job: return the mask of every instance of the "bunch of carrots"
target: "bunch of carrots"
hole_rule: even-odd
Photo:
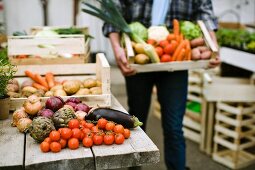
[[[190,41],[184,38],[183,34],[180,33],[180,28],[179,21],[176,19],[174,19],[173,22],[173,33],[171,33],[167,36],[166,40],[163,40],[157,43],[156,41],[152,39],[148,39],[147,42],[149,44],[153,45],[156,51],[160,58],[161,63],[162,62],[181,61],[187,60],[191,60],[191,50]]]
[[[50,72],[46,73],[45,76],[46,77],[43,77],[40,75],[36,73],[32,73],[31,71],[27,70],[25,71],[25,75],[32,79],[34,81],[32,85],[34,87],[38,89],[44,90],[45,92],[49,90],[51,88],[57,84],[57,82],[55,82],[54,74]]]

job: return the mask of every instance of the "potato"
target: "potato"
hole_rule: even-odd
[[[145,53],[143,44],[139,43],[137,43],[134,45],[134,49],[137,54],[144,54]]]
[[[80,83],[78,81],[74,80],[69,80],[63,83],[63,88],[65,92],[69,95],[75,94],[80,88]]]
[[[102,82],[100,80],[96,80],[97,84],[97,85],[95,86],[100,87],[102,86]]]
[[[33,80],[29,79],[27,80],[25,80],[21,85],[21,89],[22,89],[27,86],[31,86],[32,87]]]
[[[7,87],[6,87],[8,92],[18,92],[19,90],[19,86],[16,84],[8,84]]]
[[[8,84],[15,84],[19,86],[18,80],[16,79],[12,79],[8,81]]]
[[[54,96],[67,96],[66,92],[62,89],[58,89],[53,92]]]
[[[38,89],[36,93],[33,93],[39,97],[43,97],[45,95],[45,91],[41,89]]]
[[[203,53],[202,51],[201,58],[202,59],[210,59],[212,54],[212,52],[210,51],[204,51]]]
[[[27,86],[23,88],[22,91],[21,95],[25,97],[28,97],[33,94],[37,92],[37,89],[33,87],[29,86]]]
[[[58,85],[54,86],[49,90],[53,92],[59,89],[62,89],[63,91],[63,86],[61,85]]]
[[[102,88],[100,87],[94,87],[90,88],[91,95],[92,94],[102,94]]]
[[[76,91],[75,95],[86,95],[90,94],[90,90],[87,88],[82,88],[77,92]]]
[[[190,43],[192,48],[200,46],[204,46],[205,44],[205,43],[202,37],[201,37],[194,39],[190,41]]]
[[[50,97],[54,96],[54,92],[52,91],[48,91],[43,95],[46,97]]]
[[[8,95],[12,98],[20,98],[21,96],[21,94],[20,93],[12,92],[11,91],[6,94]]]
[[[206,46],[198,46],[197,48],[199,49],[201,53],[205,52],[206,51],[210,51],[210,48]]]
[[[192,57],[191,55],[192,60],[197,60],[201,59],[201,54],[199,48],[193,48],[192,51]]]
[[[146,64],[150,62],[150,58],[146,55],[144,54],[137,54],[134,58],[134,62],[138,64]]]
[[[91,78],[86,78],[88,79],[85,79],[83,83],[85,89],[86,88],[90,88],[98,86],[97,85],[97,83],[95,79]]]

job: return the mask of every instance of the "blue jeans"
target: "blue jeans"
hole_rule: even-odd
[[[182,129],[183,123],[182,125],[183,117],[185,112],[187,96],[188,71],[177,71],[175,72],[157,72],[143,73],[137,74],[133,76],[129,76],[125,77],[126,83],[126,87],[128,99],[129,113],[139,118],[144,124],[142,127],[145,131],[146,122],[148,115],[151,101],[151,97],[153,86],[156,85],[157,89],[157,94],[158,100],[161,106],[161,112],[162,118],[161,118],[163,130],[164,140],[164,148],[165,162],[168,169],[175,170],[185,170],[185,142]]]

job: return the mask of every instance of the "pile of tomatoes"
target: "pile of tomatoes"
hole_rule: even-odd
[[[80,142],[85,147],[91,147],[94,145],[99,145],[106,144],[104,145],[119,144],[123,144],[124,140],[130,137],[130,130],[125,128],[120,124],[116,124],[101,117],[96,123],[90,122],[83,120],[73,119],[68,122],[68,127],[62,128],[52,131],[46,139],[40,144],[40,148],[42,152],[59,152],[63,149],[67,147],[72,150],[76,149],[80,147]]]

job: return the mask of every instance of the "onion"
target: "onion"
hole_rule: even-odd
[[[22,132],[22,133],[27,131],[32,122],[32,120],[28,118],[21,118],[17,123],[17,127],[20,132]]]
[[[64,103],[63,99],[61,97],[57,96],[52,96],[54,97],[49,97],[51,98],[47,99],[45,105],[46,109],[49,109],[53,111],[54,112],[58,110],[63,107]]]
[[[66,102],[66,103],[70,102],[75,103],[77,104],[82,102],[81,101],[79,98],[73,97],[71,97],[67,99]]]
[[[73,107],[74,108],[75,108],[77,104],[73,102],[66,102],[65,105],[69,105]]]
[[[83,103],[80,103],[76,105],[74,109],[76,110],[74,111],[83,111],[87,113],[89,112],[90,108],[89,106]]]
[[[32,96],[29,96],[27,100],[24,102],[23,107],[25,108],[25,112],[31,115],[33,115],[37,114],[42,107],[42,104],[39,97],[35,95],[30,95]]]
[[[87,114],[86,112],[82,111],[76,111],[74,114],[76,115],[77,119],[81,120],[85,120],[84,119]]]
[[[13,120],[11,125],[15,127],[16,126],[17,126],[18,121],[22,118],[28,118],[28,116],[26,112],[25,111],[24,107],[19,108],[21,109],[16,110],[13,114]]]
[[[43,116],[44,117],[51,118],[53,116],[54,112],[52,110],[48,109],[43,109],[38,112],[38,116]]]

